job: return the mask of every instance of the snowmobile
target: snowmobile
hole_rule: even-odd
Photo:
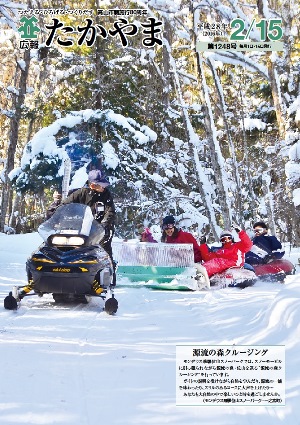
[[[122,286],[138,287],[142,286],[154,289],[171,290],[194,290],[206,289],[208,286],[204,279],[203,275],[197,271],[194,262],[194,254],[192,244],[175,244],[153,243],[139,242],[134,240],[131,242],[114,242],[113,247],[114,259],[118,262],[117,275],[120,280],[119,284]],[[257,279],[254,271],[242,268],[234,267],[222,273],[215,274],[210,280],[210,289],[217,289],[227,287],[238,287],[243,288],[253,285]]]
[[[24,286],[15,286],[4,301],[4,308],[10,310],[17,309],[21,300],[30,295],[42,295],[51,293],[56,303],[76,302],[87,303],[92,296],[100,297],[105,301],[104,310],[109,314],[115,314],[118,308],[118,303],[114,296],[114,287],[112,283],[113,273],[113,264],[108,254],[99,244],[105,233],[103,226],[95,220],[90,207],[82,204],[73,203],[59,206],[52,217],[39,226],[38,231],[44,242],[32,255],[26,262],[27,279],[28,283]]]
[[[295,274],[295,268],[293,264],[289,261],[285,259],[275,259],[263,264],[252,265],[254,271],[258,278],[265,281],[276,282],[283,282],[287,275]]]

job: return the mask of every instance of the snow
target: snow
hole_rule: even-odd
[[[285,170],[287,178],[288,178],[289,184],[297,184],[299,181],[299,163],[291,162],[287,162],[285,166]]]
[[[11,86],[7,86],[7,91],[16,95],[17,96],[19,95],[19,91],[14,87]]]
[[[270,16],[271,18],[269,11],[268,2],[265,0],[262,1],[263,9],[263,15],[267,20]]]
[[[299,206],[300,206],[300,188],[296,188],[298,189],[293,190],[293,202],[296,207]]]
[[[291,147],[289,153],[289,157],[291,161],[299,161],[300,159],[300,141],[299,141],[292,146]]]
[[[69,190],[72,190],[77,189],[83,187],[86,182],[88,179],[88,175],[86,171],[86,165],[83,166],[77,170],[76,170],[71,183],[69,186]]]
[[[0,3],[0,25],[5,24],[9,25],[12,29],[16,31],[17,28],[16,23],[18,19],[18,10],[25,9],[26,9],[26,5],[20,4],[22,3],[11,2],[7,0],[1,0]]]
[[[222,425],[294,425],[299,423],[300,365],[300,271],[298,266],[297,275],[288,277],[285,284],[261,282],[243,290],[228,288],[222,290],[194,292],[158,291],[143,288],[137,289],[117,286],[115,293],[119,303],[119,310],[115,316],[109,316],[101,310],[103,301],[94,298],[88,305],[59,306],[54,304],[51,295],[42,298],[30,297],[22,301],[21,306],[16,312],[0,310],[1,371],[0,390],[0,423],[6,425],[32,424],[43,425],[55,424],[62,425],[86,424],[133,425],[165,424],[172,425],[196,425],[208,423]],[[176,385],[176,345],[190,343],[217,345],[233,344],[240,345],[284,345],[286,352],[286,406],[237,407],[233,406],[194,407],[176,407],[175,401]],[[15,284],[26,284],[25,260],[41,241],[37,233],[18,235],[0,234],[0,259],[1,265],[0,280],[1,302]],[[300,255],[299,251],[293,249],[288,257],[295,263]]]
[[[260,119],[249,118],[245,118],[244,123],[245,130],[251,131],[254,130],[258,130],[262,131],[265,130],[266,126],[266,124]],[[243,124],[241,122],[241,128]]]
[[[64,146],[59,148],[56,143],[56,137],[59,131],[64,129],[65,127],[69,129],[70,140],[68,146],[78,142],[71,129],[82,123],[92,119],[104,119],[108,124],[119,126],[124,133],[131,136],[139,145],[144,145],[147,143],[154,143],[157,139],[157,134],[145,125],[140,126],[133,118],[125,118],[122,114],[117,114],[110,110],[103,111],[87,109],[79,111],[73,111],[69,113],[64,117],[60,117],[60,114],[55,111],[59,118],[47,127],[41,128],[26,145],[21,160],[21,167],[18,167],[9,174],[9,178],[17,177],[16,181],[24,181],[26,177],[26,168],[29,166],[31,170],[34,170],[41,160],[36,158],[44,157],[43,161],[53,162],[55,159],[61,163],[57,175],[62,176],[64,172],[64,167],[63,162],[68,156]],[[115,170],[120,163],[120,159],[110,141],[106,141],[103,145],[104,164],[109,168]],[[73,177],[69,188],[79,187],[79,183],[83,184],[86,181],[83,169]],[[118,134],[120,151],[128,149],[128,141]],[[150,176],[153,180],[157,177]],[[131,155],[134,157],[134,150]],[[52,178],[48,176],[49,181]]]
[[[23,71],[27,70],[26,69],[26,63],[25,61],[20,59],[20,60],[17,61],[18,64]]]
[[[111,144],[110,142],[106,142],[102,144],[104,145],[103,146],[102,150],[104,158],[104,161],[107,166],[112,169],[116,169],[120,162],[120,161],[117,154],[116,153],[114,148]]]
[[[27,148],[23,154],[21,162],[22,168],[32,160],[35,155],[42,153],[45,155],[53,156],[60,155],[63,157],[65,154],[63,149],[57,148],[56,143],[55,135],[64,127],[70,128],[75,127],[83,121],[87,121],[91,118],[99,118],[102,113],[87,108],[86,110],[74,111],[68,114],[64,117],[58,119],[47,127],[42,128],[36,133],[27,146]],[[157,134],[145,125],[143,125],[138,131],[132,126],[139,127],[135,120],[131,119],[127,119],[123,116],[112,111],[108,110],[107,112],[103,112],[108,120],[117,124],[128,130],[133,134],[135,139],[139,144],[143,144],[149,141],[156,141]],[[105,146],[110,156],[110,164],[114,169],[118,164],[117,159],[115,156],[109,143]]]

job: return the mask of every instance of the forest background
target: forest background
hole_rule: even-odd
[[[159,224],[164,215],[173,213],[181,226],[199,235],[205,233],[213,239],[234,220],[248,229],[259,219],[266,221],[273,233],[296,246],[300,246],[300,109],[299,2],[295,0],[220,1],[212,0],[101,1],[97,0],[12,2],[0,0],[0,126],[0,181],[1,203],[0,231],[14,230],[18,233],[32,232],[44,220],[46,207],[51,202],[54,190],[61,190],[66,158],[72,158],[71,188],[81,187],[89,167],[100,165],[110,180],[118,213],[117,236],[125,238],[134,236],[136,224],[141,222],[148,226]],[[253,23],[266,22],[266,42],[270,20],[281,20],[283,51],[197,51],[195,43],[206,35],[215,41],[228,42],[231,20],[240,18],[252,41],[261,41],[263,35]],[[30,48],[21,48],[21,17],[37,17],[35,22],[37,39],[30,40]],[[147,13],[117,16],[107,14],[109,9],[143,10]],[[64,12],[58,15],[36,12],[48,9],[60,9]],[[114,24],[117,20],[124,26],[124,39]],[[146,36],[151,24],[162,31]],[[91,15],[79,15],[78,10],[90,11]],[[54,35],[55,22],[59,22]]]

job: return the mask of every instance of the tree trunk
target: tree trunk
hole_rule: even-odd
[[[219,104],[222,115],[227,136],[229,149],[232,160],[232,165],[234,181],[236,186],[235,199],[235,220],[242,224],[244,220],[243,213],[241,193],[242,193],[238,168],[237,161],[235,153],[235,148],[232,139],[226,114],[225,109],[224,97],[221,83],[211,60],[208,57],[208,66],[210,67],[215,85],[217,92],[219,100]]]
[[[170,87],[171,83],[170,72],[170,66],[169,55],[167,49],[167,47],[164,43],[163,48],[163,56],[162,58],[163,66],[164,87],[162,100],[166,111],[169,106],[170,106]],[[171,32],[171,27],[169,22],[166,18],[164,21],[164,38],[168,41],[168,45],[170,46],[172,45],[171,36],[172,30]]]
[[[201,82],[200,96],[204,106],[204,115],[205,113],[204,123],[206,131],[206,137],[209,143],[208,145],[210,153],[210,157],[214,171],[215,181],[218,192],[218,198],[222,213],[223,221],[222,225],[226,228],[229,228],[231,224],[231,218],[230,203],[227,194],[228,191],[225,187],[225,179],[227,179],[226,173],[224,167],[224,161],[217,138],[212,113],[212,108],[208,91],[202,60],[199,53],[196,52],[198,75]]]
[[[197,180],[198,189],[201,196],[204,207],[208,216],[208,218],[214,238],[218,239],[218,234],[217,230],[218,226],[216,218],[215,212],[212,205],[212,200],[209,194],[215,192],[205,174],[199,158],[198,150],[194,142],[197,137],[193,129],[184,101],[176,67],[176,63],[171,54],[171,49],[168,44],[169,60],[172,70],[172,74],[174,81],[174,86],[176,90],[179,102],[182,107],[182,114],[186,135],[187,140],[189,144],[191,155],[194,159],[194,169]]]
[[[13,202],[12,209],[10,216],[9,225],[10,227],[15,228],[17,223],[17,217],[18,217],[20,213],[21,197],[17,192]]]
[[[18,83],[16,86],[18,93],[12,95],[13,100],[12,109],[15,110],[15,114],[11,117],[8,148],[7,153],[7,158],[4,173],[4,182],[2,192],[1,217],[0,218],[0,231],[4,230],[5,222],[9,199],[8,195],[11,187],[8,175],[13,169],[15,164],[15,154],[18,141],[18,136],[23,104],[25,99],[28,75],[30,62],[30,50],[25,50],[23,59],[26,66],[22,67],[17,63],[15,79]]]

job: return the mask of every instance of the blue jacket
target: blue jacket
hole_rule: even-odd
[[[246,253],[246,262],[250,264],[260,264],[274,259],[278,259],[282,258],[285,252],[282,248],[282,244],[280,242],[275,236],[264,235],[260,235],[254,237],[252,241],[253,245],[252,250]]]

